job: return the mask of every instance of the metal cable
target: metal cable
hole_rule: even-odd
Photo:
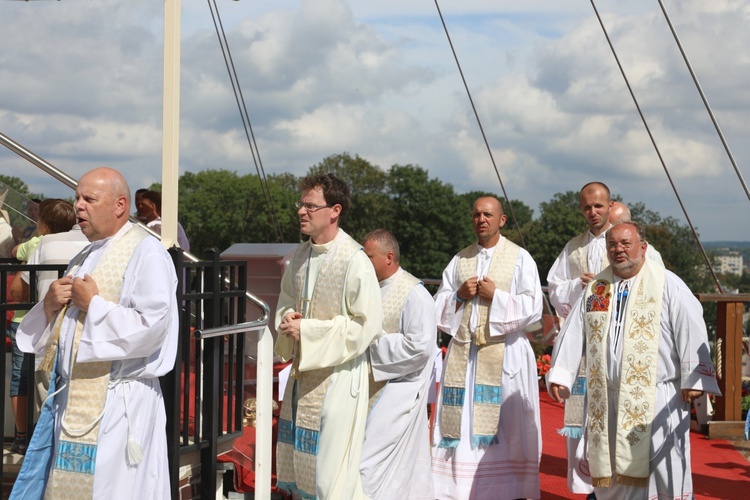
[[[476,120],[486,147],[489,156],[509,209],[511,217],[516,228],[520,241],[521,246],[525,249],[526,247],[520,226],[515,215],[512,205],[505,188],[489,144],[465,77],[459,61],[446,24],[437,0],[434,0],[435,5],[441,21],[456,64],[459,72]],[[550,338],[554,340],[559,332],[559,325],[556,321],[549,332],[545,332],[544,320],[544,316],[538,324],[528,326],[532,329],[541,329],[543,336],[543,342],[548,343]],[[542,294],[544,307],[544,315],[554,316],[552,310],[547,294]],[[528,329],[527,334],[532,332]]]
[[[592,6],[619,69],[634,103],[665,173],[680,206],[707,265],[710,271],[719,293],[724,293],[723,289],[718,279],[714,269],[706,253],[678,192],[648,124],[642,111],[614,47],[611,41],[598,10],[595,4],[594,0],[589,0]]]
[[[283,242],[283,234],[277,217],[275,208],[255,137],[252,128],[249,115],[237,74],[216,1],[207,0],[223,56],[240,114],[244,130],[259,179],[262,191],[268,205],[271,222],[276,232],[276,238],[279,243]]]
[[[748,199],[750,201],[750,192],[746,183],[730,149],[723,133],[714,115],[711,107],[706,97],[683,47],[662,0],[658,0],[659,4],[681,54],[701,98],[725,150]]]
[[[502,180],[484,130],[470,91],[465,78],[444,19],[437,0],[434,1],[436,7],[459,72],[475,117],[496,175],[499,182],[510,212],[512,219],[517,230],[520,241],[522,247],[526,248],[524,240],[509,197],[508,196]]]

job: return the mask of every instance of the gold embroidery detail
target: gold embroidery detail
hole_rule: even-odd
[[[631,385],[638,384],[642,386],[649,386],[651,383],[651,376],[650,367],[652,359],[650,356],[646,356],[645,360],[635,360],[634,355],[629,355],[627,359],[628,363],[628,368],[626,371],[626,384]]]
[[[596,318],[592,316],[587,316],[587,320],[590,328],[589,333],[590,337],[589,342],[602,342],[603,334],[602,332],[604,324],[605,319],[602,317]]]
[[[623,419],[622,426],[623,430],[633,429],[639,432],[645,431],[647,423],[646,414],[650,407],[648,403],[644,403],[641,405],[634,405],[631,401],[626,401],[624,407],[625,411],[625,415]]]
[[[655,315],[654,311],[647,311],[646,314],[639,314],[639,312],[635,310],[631,312],[632,321],[629,333],[629,337],[632,339],[642,338],[650,342],[655,338],[655,333],[652,327]]]

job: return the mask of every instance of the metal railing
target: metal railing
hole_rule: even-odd
[[[267,330],[268,306],[263,303],[267,312],[258,320],[246,322],[246,263],[242,261],[223,261],[217,251],[209,252],[205,261],[186,262],[180,249],[170,249],[178,277],[177,299],[180,306],[180,341],[174,370],[160,379],[167,411],[167,431],[171,489],[173,498],[179,498],[180,465],[191,452],[199,454],[201,467],[200,498],[215,497],[217,482],[216,472],[219,448],[231,442],[242,434],[243,403],[245,398],[245,333],[257,334],[257,434],[255,463],[257,498],[270,498],[271,484],[271,452],[272,432],[271,419],[273,344],[271,333]],[[29,271],[32,284],[40,271],[56,271],[60,277],[65,271],[65,265],[33,266],[9,262],[0,266],[0,314],[17,309],[30,309],[36,303],[36,286],[30,286],[30,302],[7,304],[8,277],[22,270]],[[33,384],[34,376],[34,356],[27,354],[29,383],[28,414],[34,416]],[[6,356],[0,356],[0,383],[5,384]],[[4,425],[4,408],[7,401],[4,397],[0,403],[0,425]],[[5,337],[6,323],[0,322],[0,340]],[[0,462],[0,477],[6,474]],[[29,428],[31,432],[33,418],[29,417]]]
[[[0,144],[59,181],[74,190],[77,188],[78,181],[20,144],[6,135],[0,132]],[[246,297],[249,302],[260,310],[262,315],[261,320],[265,319],[267,321],[269,317],[269,312],[268,305],[254,295],[246,291]],[[151,234],[161,240],[161,236],[137,220],[131,217],[130,221],[139,225]],[[192,262],[200,262],[199,258],[191,253],[182,251],[184,258]]]

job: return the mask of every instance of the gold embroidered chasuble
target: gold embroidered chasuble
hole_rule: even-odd
[[[609,435],[610,415],[608,409],[607,373],[608,339],[616,301],[611,299],[605,311],[597,310],[597,296],[612,294],[614,280],[611,268],[606,269],[594,278],[586,291],[584,321],[586,345],[587,405],[586,431],[587,435],[587,450],[593,486],[606,488],[612,484],[612,465],[610,459],[610,447],[615,446],[615,469],[618,483],[636,486],[648,486],[651,434],[655,407],[659,340],[661,335],[660,321],[664,286],[664,269],[646,259],[643,267],[632,284],[625,308],[622,329],[622,353],[620,370],[619,399],[616,411],[616,441],[610,444]]]
[[[447,360],[442,388],[442,406],[440,427],[442,431],[442,438],[439,446],[443,448],[456,448],[461,438],[461,422],[466,386],[466,372],[472,341],[477,347],[477,355],[475,380],[472,411],[473,425],[472,448],[496,444],[502,396],[502,371],[505,344],[504,339],[496,339],[491,336],[489,322],[490,302],[477,296],[464,304],[460,325],[451,346]],[[493,254],[487,275],[495,284],[496,288],[509,294],[520,247],[502,237]],[[457,282],[462,283],[477,275],[477,265],[480,249],[476,243],[459,252],[457,266]],[[478,322],[473,333],[469,330],[473,308],[477,309]]]
[[[99,428],[99,423],[103,415],[110,376],[111,362],[97,362],[75,363],[86,316],[85,312],[80,312],[76,323],[68,388],[67,404],[62,416],[61,434],[58,440],[55,460],[45,492],[45,499],[69,499],[92,498]],[[135,225],[123,235],[109,242],[91,275],[98,287],[98,295],[110,302],[119,303],[123,277],[137,245],[148,235],[141,227]],[[53,332],[59,332],[65,315],[64,308],[58,315],[53,326]],[[51,346],[50,350],[56,353],[56,346]]]
[[[301,349],[301,344],[297,342],[294,349],[295,355],[291,377],[286,387],[280,416],[277,449],[277,481],[279,488],[295,492],[305,499],[316,498],[316,471],[322,413],[328,382],[333,371],[332,367],[302,371],[298,370],[300,360],[305,354]],[[330,319],[347,312],[341,310],[343,299],[346,273],[351,259],[362,247],[344,232],[340,230],[331,247],[326,253],[318,274],[314,279],[314,290],[307,286],[311,281],[309,273],[312,248],[309,240],[299,246],[294,255],[291,267],[297,311],[303,312],[303,318]],[[297,388],[297,404],[294,408],[295,384]]]
[[[394,281],[388,285],[386,292],[382,295],[383,331],[387,334],[400,334],[399,327],[401,312],[408,296],[412,289],[422,281],[402,269],[394,277]],[[374,406],[387,382],[376,382],[373,377],[371,368],[369,376],[369,411]]]

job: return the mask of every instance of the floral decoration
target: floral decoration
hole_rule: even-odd
[[[537,369],[539,377],[544,377],[551,367],[551,355],[547,354],[537,356]]]

